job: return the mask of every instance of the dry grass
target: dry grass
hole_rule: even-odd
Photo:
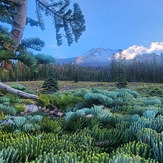
[[[97,87],[110,87],[114,86],[114,83],[100,82],[78,82],[76,83],[72,81],[59,81],[58,83],[59,85],[59,89],[62,90],[68,90],[80,88],[84,88]],[[15,83],[21,84],[25,86],[31,90],[35,92],[38,92],[40,90],[43,83],[43,81],[20,81],[16,82],[6,82],[6,84],[10,84],[8,85]]]
[[[59,86],[59,89],[62,90],[70,90],[80,88],[87,88],[102,87],[110,89],[114,89],[115,87],[115,83],[99,82],[88,82],[84,81],[75,83],[76,82],[70,81],[60,81],[58,82]],[[25,86],[31,90],[35,92],[38,92],[40,90],[43,83],[43,81],[21,81],[19,82],[8,82],[5,84],[9,84],[16,83],[21,84]],[[139,89],[139,92],[141,88],[148,88],[157,86],[162,87],[163,87],[163,84],[153,83],[149,83],[135,82],[131,82],[130,84],[129,82],[128,88],[131,89],[135,90]]]

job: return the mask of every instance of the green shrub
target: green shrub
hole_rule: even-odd
[[[20,101],[20,97],[18,95],[14,95],[9,93],[5,96],[10,99],[10,103],[12,104],[15,103],[19,103]]]
[[[103,109],[103,106],[98,106],[94,105],[93,107],[89,108],[85,108],[75,111],[77,112],[73,112],[71,111],[66,113],[65,118],[66,121],[69,121],[75,119],[73,118],[85,117],[85,116],[90,114],[94,117],[96,117],[99,121],[103,122],[107,122],[111,119],[112,113],[111,114],[110,110],[106,109]]]
[[[163,121],[163,117],[161,116],[153,119],[151,119],[142,117],[138,119],[138,121],[132,123],[131,126],[131,131],[132,129],[134,133],[139,132],[141,129],[146,128],[150,128],[158,132],[162,132],[163,130],[163,124],[162,126]]]
[[[15,89],[17,89],[23,91],[27,90],[27,86],[26,88],[24,85],[16,83],[12,83],[14,84],[10,84],[10,88],[11,87]]]
[[[143,116],[147,118],[155,118],[157,113],[158,113],[158,111],[153,109],[145,109],[143,112]]]
[[[16,113],[19,114],[20,114],[20,113],[25,111],[25,106],[22,104],[17,104],[16,106],[15,104]]]
[[[121,153],[123,154],[118,154],[118,155],[113,157],[113,159],[108,163],[158,163],[158,162],[152,159],[148,159],[148,160],[143,159],[139,156],[136,156],[132,155],[134,156],[130,156],[126,154]]]
[[[153,152],[151,147],[147,144],[140,142],[132,141],[134,142],[130,142],[126,144],[125,144],[121,147],[117,148],[115,152],[112,153],[112,155],[116,155],[122,153],[127,154],[131,156],[133,155],[137,156],[135,155],[141,156],[141,157],[146,159],[151,158],[153,158]]]
[[[28,116],[20,117],[22,116],[12,117],[6,117],[6,119],[11,119],[12,121],[13,122],[9,124],[11,131],[18,132],[24,131],[27,132],[34,132],[40,129],[39,123],[42,121],[42,116],[36,115],[35,116],[27,115]]]
[[[75,93],[74,91],[73,96],[82,97],[83,98],[86,93],[90,93],[90,90],[82,88],[82,89],[75,90]]]
[[[5,96],[0,96],[0,104],[9,105],[10,103],[10,98],[9,98]]]
[[[156,97],[147,97],[149,98],[144,98],[144,101],[142,105],[145,106],[153,105],[156,106],[161,106],[162,103],[161,100]]]
[[[98,89],[93,89],[93,93],[98,93],[104,95],[113,99],[115,99],[117,96],[118,92],[114,91],[110,91]]]
[[[25,104],[36,104],[34,103],[36,102],[31,99],[22,99],[21,98],[20,103]]]
[[[53,119],[55,120],[48,118],[50,117],[44,117],[42,123],[40,123],[40,130],[43,132],[49,133],[48,132],[52,133],[56,133],[60,132],[63,126],[62,121],[61,119]]]
[[[163,161],[163,149],[162,151],[163,147],[163,133],[158,133],[154,130],[150,129],[143,129],[137,134],[138,140],[139,140],[145,143],[146,143],[151,146],[154,154],[154,158],[159,162],[162,163]]]
[[[16,113],[16,112],[15,108],[1,104],[0,105],[0,111],[6,114],[15,115]]]
[[[122,137],[121,131],[120,131],[117,129],[100,129],[97,127],[95,128],[93,128],[92,135],[91,133],[93,139],[93,141],[92,139],[94,145],[98,147],[105,147],[104,150],[106,151],[110,151],[111,147],[113,147],[118,146],[121,142],[122,138],[121,135]]]
[[[83,100],[82,98],[73,96],[74,95],[67,95],[63,94],[59,95],[45,95],[41,94],[39,97],[39,100],[40,98],[42,104],[47,107],[50,108],[56,106],[61,110],[65,111],[67,107],[75,107],[75,106],[78,102],[82,102]]]
[[[110,106],[111,105],[113,101],[112,98],[106,96],[98,93],[88,93],[84,95],[84,99],[88,101],[89,101],[93,102],[91,103],[99,101],[99,104],[102,104],[106,106]]]
[[[18,150],[13,149],[15,148],[10,147],[6,149],[4,149],[1,151],[0,152],[0,158],[4,159],[3,160],[3,161],[0,160],[1,163],[3,163],[4,160],[4,163],[14,163],[18,162],[19,155],[18,154]]]

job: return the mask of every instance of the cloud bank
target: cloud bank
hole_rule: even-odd
[[[123,58],[124,57],[127,59],[132,59],[137,55],[152,53],[157,53],[161,51],[163,51],[163,42],[152,42],[149,47],[135,45],[131,46],[130,47],[126,49],[121,52]],[[118,58],[120,54],[118,53],[115,54],[116,58]]]

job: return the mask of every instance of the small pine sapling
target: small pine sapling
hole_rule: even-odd
[[[57,82],[56,78],[51,78],[53,77],[49,78],[46,80],[44,82],[42,86],[42,93],[54,93],[58,91],[59,90],[58,86],[58,82]]]

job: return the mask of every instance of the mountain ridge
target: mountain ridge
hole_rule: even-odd
[[[93,48],[86,52],[76,57],[65,58],[61,59],[56,59],[56,63],[59,64],[70,64],[68,63],[84,66],[103,66],[107,65],[111,62],[112,58],[116,56],[116,55],[121,53],[122,51],[121,49],[115,50],[111,50],[113,49],[98,47],[100,48]],[[142,60],[142,62],[147,60],[150,61],[154,59],[155,56],[157,61],[159,57],[159,55],[155,53],[150,53],[152,54],[144,54],[136,55],[133,59],[129,59],[132,61],[134,59],[141,62]]]

